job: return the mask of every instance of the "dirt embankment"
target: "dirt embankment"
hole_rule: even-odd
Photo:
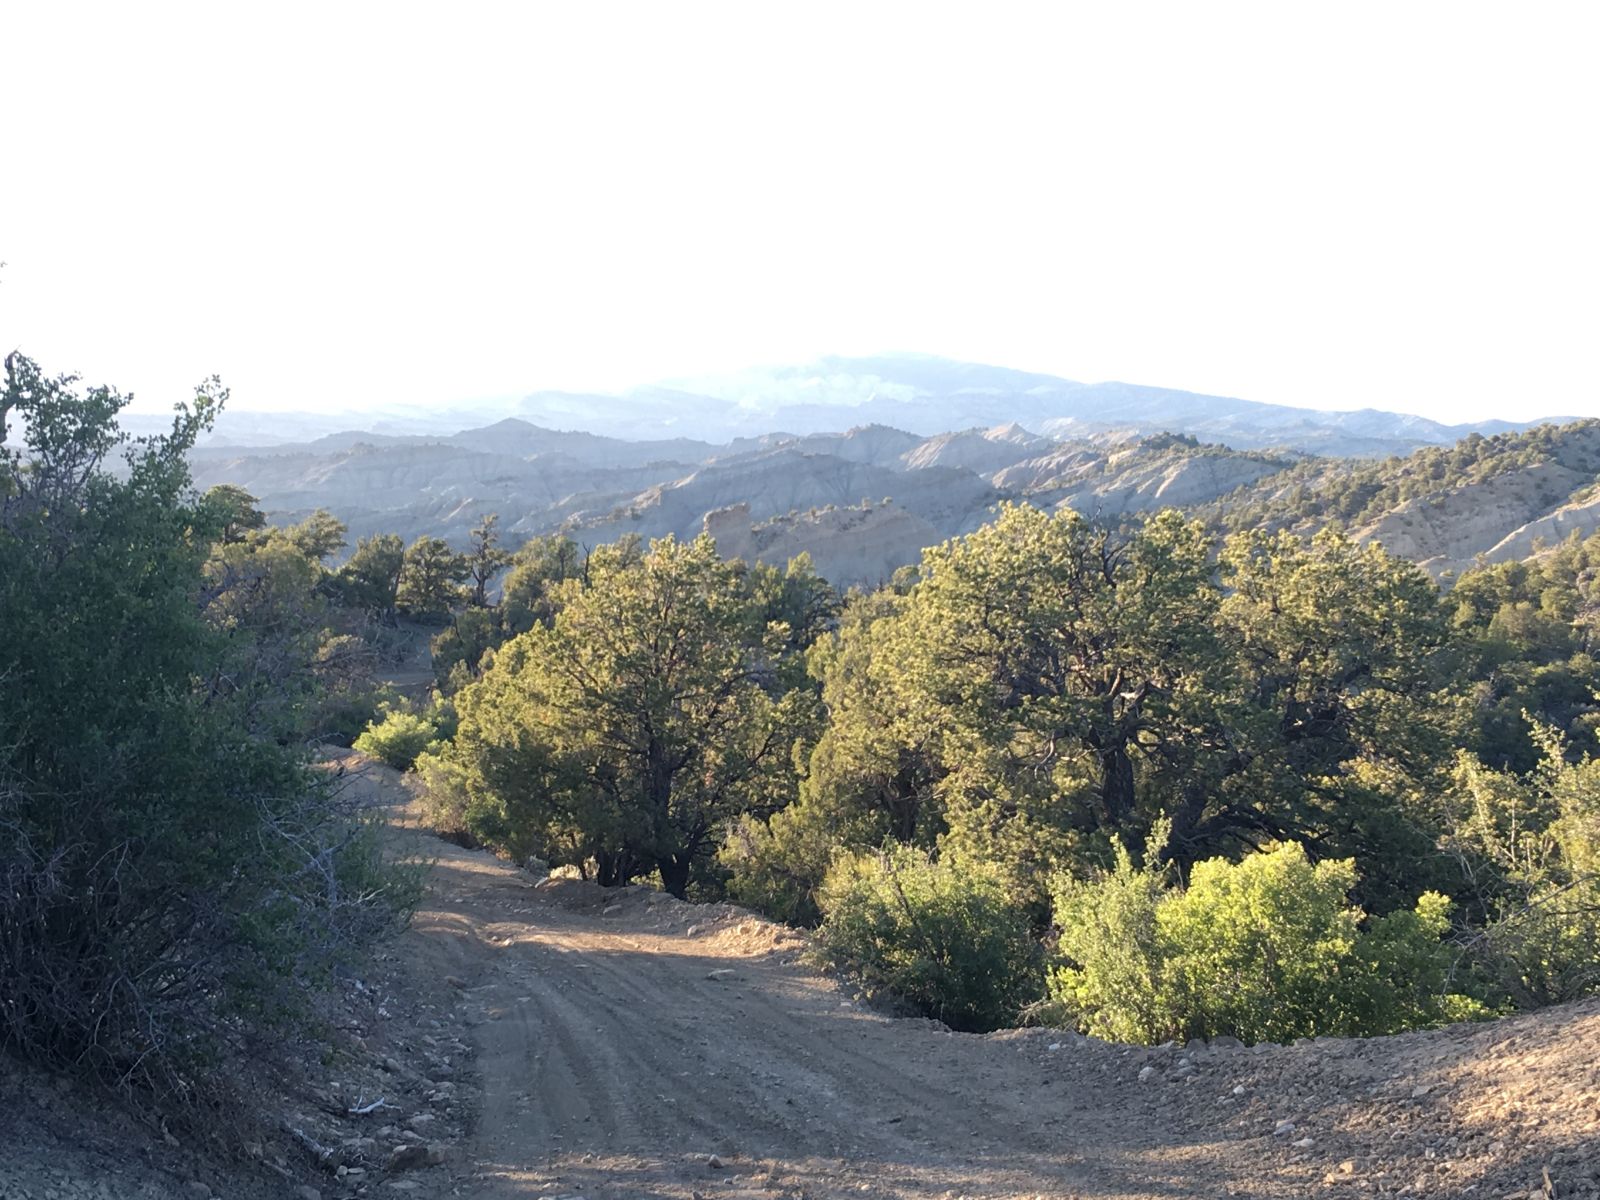
[[[798,935],[726,906],[691,907],[640,887],[611,892],[574,881],[540,881],[488,855],[432,842],[438,861],[428,902],[395,951],[396,985],[432,999],[395,998],[389,1036],[407,1063],[441,1059],[448,1089],[422,1079],[393,1098],[398,1107],[338,1120],[372,1142],[338,1155],[375,1165],[412,1143],[414,1166],[340,1168],[338,1156],[312,1181],[325,1196],[676,1198],[680,1200],[985,1197],[1115,1198],[1336,1196],[1366,1194],[1492,1197],[1600,1197],[1600,1003],[1590,1002],[1490,1024],[1370,1041],[1323,1040],[1289,1047],[1122,1048],[1044,1029],[979,1036],[954,1034],[931,1022],[892,1019],[863,1007],[846,985],[806,968]],[[392,774],[370,769],[365,786],[396,789]]]

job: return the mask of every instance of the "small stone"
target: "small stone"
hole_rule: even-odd
[[[1062,1050],[1062,1043],[1058,1042],[1048,1044],[1047,1049],[1050,1052],[1056,1052]]]
[[[213,1194],[209,1185],[200,1180],[191,1180],[185,1186],[186,1193],[201,1200],[208,1200]]]
[[[1147,1082],[1154,1078],[1157,1073],[1155,1067],[1147,1065],[1140,1070],[1138,1074],[1138,1078],[1140,1082]]]
[[[686,931],[686,936],[693,937],[697,935],[699,931],[699,927],[696,925],[690,925]]]
[[[1346,1159],[1339,1163],[1337,1169],[1338,1173],[1342,1175],[1352,1175],[1356,1173],[1358,1165],[1356,1159]]]
[[[1236,1085],[1232,1090],[1232,1095],[1236,1097],[1240,1097],[1246,1094],[1246,1087],[1242,1085]]]
[[[383,1059],[382,1065],[384,1070],[392,1074],[400,1074],[403,1070],[402,1064],[394,1056],[388,1056]]]
[[[447,985],[458,990],[465,990],[467,986],[465,982],[457,976],[451,975],[446,975],[443,980]]]
[[[1308,1149],[1315,1145],[1315,1139],[1309,1136],[1305,1136],[1292,1143],[1293,1148],[1300,1149]]]
[[[294,1194],[297,1200],[322,1200],[320,1191],[313,1187],[306,1185],[298,1188]]]
[[[1432,1085],[1425,1084],[1414,1087],[1411,1092],[1411,1099],[1419,1099],[1425,1097],[1433,1090]]]
[[[446,1148],[439,1144],[427,1144],[419,1142],[409,1142],[395,1147],[389,1159],[389,1170],[396,1171],[442,1164],[446,1158]]]
[[[711,1169],[718,1170],[723,1169],[725,1165],[721,1157],[714,1153],[707,1156],[706,1163],[707,1167]]]
[[[736,971],[731,968],[717,968],[707,972],[705,979],[714,981],[731,979],[736,977]]]
[[[1295,1132],[1297,1127],[1295,1123],[1291,1120],[1284,1119],[1279,1121],[1274,1128],[1273,1133],[1273,1137],[1286,1137]]]
[[[603,907],[602,916],[609,916],[622,911],[623,906],[620,904],[614,904]]]

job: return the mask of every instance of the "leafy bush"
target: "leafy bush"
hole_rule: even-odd
[[[1466,998],[1448,995],[1450,956],[1441,938],[1448,930],[1449,900],[1435,893],[1424,894],[1413,909],[1370,920],[1347,900],[1357,878],[1352,860],[1310,862],[1301,846],[1290,843],[1234,864],[1218,858],[1195,865],[1188,889],[1167,889],[1154,871],[1136,869],[1123,851],[1113,872],[1087,882],[1063,881],[1055,890],[1062,962],[1050,972],[1050,998],[1086,1032],[1109,1039],[1146,1043],[1230,1035],[1251,1043],[1324,1035],[1373,1035],[1432,1025],[1484,1011]]]
[[[1156,918],[1165,890],[1162,872],[1135,869],[1128,854],[1119,844],[1117,868],[1088,882],[1060,880],[1055,891],[1055,920],[1061,932],[1056,949],[1066,962],[1049,973],[1049,998],[1083,1031],[1111,1042],[1156,1043],[1170,1027],[1169,997],[1164,994],[1160,978],[1162,960]]]
[[[840,845],[833,830],[810,818],[810,808],[802,802],[776,813],[767,823],[745,813],[729,824],[716,861],[729,873],[727,889],[734,900],[781,922],[813,926],[821,917],[815,893]]]
[[[987,868],[962,866],[904,846],[877,853],[839,859],[826,877],[818,897],[824,917],[820,945],[831,961],[894,993],[924,1013],[960,1030],[986,1031],[1005,1025],[1039,995],[1038,950],[1021,915],[1008,905],[1001,884]]]
[[[435,701],[425,708],[418,708],[402,702],[382,705],[379,716],[354,742],[354,748],[379,759],[399,771],[410,771],[422,754],[438,750],[453,731],[453,714],[445,703]]]
[[[1528,775],[1491,771],[1469,757],[1458,768],[1457,781],[1463,800],[1454,845],[1473,860],[1487,921],[1471,945],[1477,960],[1506,998],[1519,1007],[1535,1007],[1600,992],[1600,760],[1565,761],[1562,741],[1545,727],[1537,732],[1545,756],[1541,767]]]
[[[301,636],[298,604],[285,607],[286,632],[255,618],[259,586],[204,570],[213,542],[227,533],[212,511],[192,499],[184,456],[221,401],[215,389],[202,389],[193,408],[180,411],[171,436],[132,444],[117,476],[103,466],[122,441],[114,422],[124,399],[105,387],[78,394],[70,377],[45,378],[32,363],[13,354],[0,400],[0,443],[8,414],[22,416],[26,448],[0,448],[0,672],[9,700],[0,711],[0,1048],[95,1075],[107,1082],[185,1104],[220,1086],[219,1062],[297,1012],[308,984],[394,922],[414,894],[413,883],[384,867],[371,832],[306,766],[294,746],[297,707],[262,702],[273,678],[307,669],[319,639]]]

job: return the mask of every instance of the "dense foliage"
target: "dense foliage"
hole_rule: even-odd
[[[1469,868],[1470,894],[1482,907],[1483,925],[1466,944],[1506,998],[1524,1007],[1553,1003],[1600,991],[1600,786],[1600,762],[1586,757],[1574,763],[1563,757],[1562,744],[1553,731],[1543,730],[1540,737],[1545,756],[1538,767],[1523,777],[1492,771],[1468,756],[1459,764],[1457,822],[1450,844]]]
[[[425,705],[396,701],[386,701],[380,707],[380,712],[354,742],[354,748],[379,759],[399,771],[409,771],[424,753],[441,749],[445,739],[454,734],[454,713],[452,705],[437,700]]]
[[[1039,949],[1022,914],[1011,906],[994,872],[982,866],[963,868],[949,858],[935,859],[911,847],[897,847],[876,853],[839,857],[822,884],[818,900],[826,918],[821,945],[831,960],[956,1029],[983,1031],[1003,1026],[1039,995]]]
[[[1134,868],[1125,850],[1112,871],[1088,880],[1064,879],[1058,885],[1056,904],[1061,964],[1050,973],[1051,997],[1072,1021],[1097,1037],[1146,1043],[1229,1036],[1251,1043],[1313,1036],[1381,1034],[1473,1015],[1478,1006],[1449,992],[1451,957],[1441,938],[1448,930],[1449,901],[1434,891],[1421,895],[1413,907],[1370,920],[1346,898],[1357,880],[1353,860],[1326,859],[1313,864],[1300,844],[1290,843],[1246,857],[1236,864],[1219,858],[1196,864],[1186,887],[1168,888],[1157,870]]]
[[[430,709],[391,708],[361,743],[397,764],[414,758],[437,822],[509,852],[572,865],[607,884],[648,877],[674,893],[731,897],[786,920],[815,925],[834,959],[955,1025],[991,1028],[1049,989],[1048,1009],[1093,1032],[1141,1040],[1226,1034],[1251,1039],[1394,1030],[1577,994],[1597,987],[1590,751],[1596,731],[1595,574],[1600,538],[1567,544],[1534,561],[1471,571],[1444,592],[1416,567],[1342,533],[1338,523],[1428,492],[1525,468],[1586,469],[1587,428],[1480,439],[1382,464],[1296,467],[1332,498],[1309,524],[1285,509],[1231,533],[1171,511],[1117,525],[1008,505],[983,529],[933,548],[883,588],[839,598],[799,559],[785,571],[722,561],[709,541],[622,542],[585,555],[566,537],[537,538],[510,555],[485,519],[430,605],[384,595],[403,609],[449,608],[432,658],[440,697]],[[1149,845],[1150,861],[1135,869],[1128,848]]]
[[[804,603],[790,605],[790,596],[821,584],[794,571],[769,587],[764,573],[721,560],[708,538],[691,543],[657,542],[642,556],[630,547],[601,549],[587,562],[584,575],[556,587],[554,616],[499,647],[491,666],[454,696],[460,727],[452,744],[426,766],[437,789],[456,798],[463,819],[477,836],[519,850],[540,851],[553,862],[593,862],[601,882],[622,883],[651,870],[672,893],[684,895],[695,871],[711,857],[727,821],[741,813],[766,814],[783,806],[794,783],[788,755],[810,709],[804,689],[794,689],[797,626],[809,616]]]
[[[322,558],[340,540],[323,514],[291,530],[269,531],[249,496],[231,488],[195,498],[184,457],[225,396],[213,380],[179,411],[169,436],[126,443],[114,423],[126,399],[107,387],[79,390],[73,377],[48,377],[21,355],[10,356],[0,403],[0,442],[20,424],[20,443],[0,448],[0,673],[7,695],[0,719],[0,1046],[172,1100],[189,1101],[216,1085],[218,1057],[247,1047],[261,1029],[295,1011],[306,984],[396,921],[409,899],[408,880],[381,864],[371,829],[307,768],[303,747],[334,724],[363,722],[359,648],[321,621]],[[118,471],[108,461],[121,449],[127,459]]]

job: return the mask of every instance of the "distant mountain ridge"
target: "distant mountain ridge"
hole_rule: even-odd
[[[1201,515],[1220,528],[1289,528],[1308,531],[1334,520],[1443,576],[1477,559],[1526,556],[1543,541],[1600,528],[1600,420],[1482,436],[1383,460],[1339,459],[1288,451],[1240,450],[1173,433],[1123,438],[1110,433],[1068,440],[1036,434],[1016,423],[923,436],[877,423],[839,433],[769,434],[718,444],[682,438],[641,441],[545,429],[516,417],[438,437],[349,432],[265,448],[201,447],[191,457],[197,484],[236,483],[257,496],[274,520],[289,521],[326,507],[347,523],[353,537],[392,531],[409,540],[426,532],[464,545],[469,528],[485,513],[498,513],[509,541],[560,531],[591,547],[627,535],[688,538],[711,529],[727,553],[779,562],[805,550],[823,574],[840,584],[875,583],[916,560],[927,545],[978,528],[1006,500],[1112,518],[1174,506]]]
[[[1376,410],[1324,411],[1119,382],[1082,383],[1050,375],[921,355],[893,354],[865,357],[827,357],[808,364],[753,369],[727,376],[675,381],[613,395],[542,390],[517,399],[430,410],[394,407],[342,413],[225,413],[208,445],[217,448],[310,443],[327,436],[381,438],[448,438],[467,426],[486,428],[512,417],[540,428],[548,442],[566,435],[576,447],[586,435],[662,444],[650,453],[700,456],[707,445],[738,449],[741,442],[783,435],[806,437],[876,424],[920,437],[1014,424],[1039,437],[1129,439],[1170,430],[1241,450],[1286,449],[1337,457],[1384,457],[1431,445],[1447,445],[1473,433],[1490,435],[1566,418],[1448,425],[1422,417]],[[126,423],[139,432],[159,431],[168,419],[138,416]]]
[[[591,547],[625,535],[690,537],[711,529],[727,553],[779,562],[805,550],[836,584],[876,583],[918,558],[926,545],[976,529],[1006,500],[1112,518],[1176,506],[1219,526],[1313,529],[1333,519],[1444,576],[1477,559],[1531,554],[1542,541],[1600,528],[1600,421],[1558,426],[1494,422],[1457,426],[1372,410],[1333,414],[1124,384],[1084,385],[1043,375],[914,356],[882,356],[750,372],[720,380],[691,380],[606,401],[571,393],[540,393],[472,427],[428,431],[396,418],[372,429],[328,428],[340,415],[320,415],[310,436],[290,440],[294,422],[277,424],[277,445],[236,445],[246,424],[192,453],[197,484],[235,483],[255,494],[274,520],[295,520],[321,506],[348,523],[353,538],[380,532],[439,535],[460,545],[481,515],[498,512],[507,541],[560,531]]]

